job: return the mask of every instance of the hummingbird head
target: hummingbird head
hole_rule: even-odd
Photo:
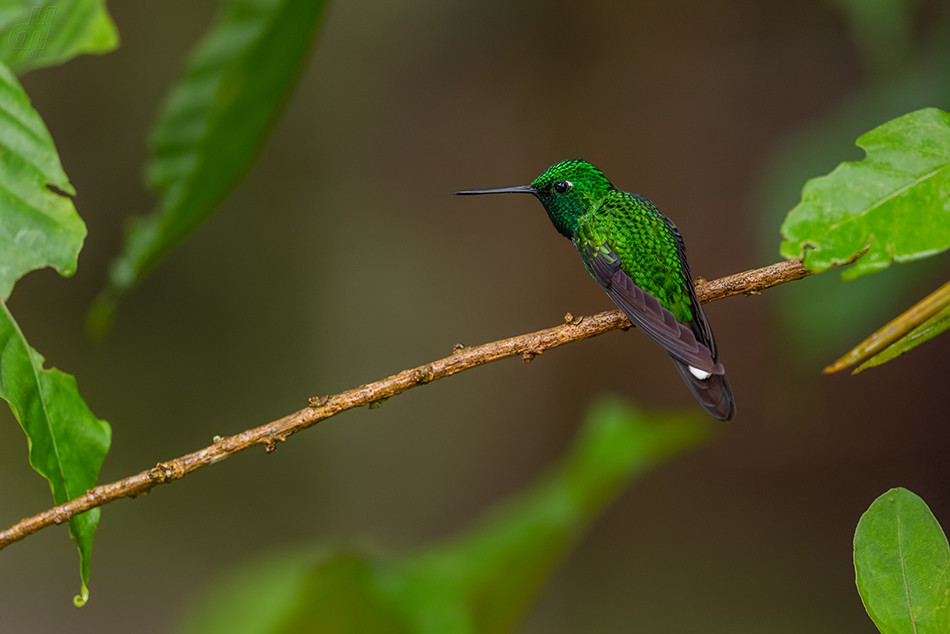
[[[573,237],[580,217],[600,206],[604,196],[614,187],[599,169],[587,161],[576,159],[572,159],[559,162],[549,168],[532,182],[530,186],[545,208],[552,222],[560,233],[569,238]]]
[[[535,195],[542,203],[556,229],[563,235],[573,239],[580,217],[598,207],[613,186],[600,170],[586,160],[572,159],[554,164],[527,186],[518,186],[493,189],[459,191],[454,194],[467,195],[497,193],[530,193]]]

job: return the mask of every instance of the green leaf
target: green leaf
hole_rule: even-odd
[[[923,500],[905,488],[895,488],[879,497],[861,517],[854,536],[854,560],[857,586],[866,610],[882,634],[940,634],[950,631],[950,549],[944,532]]]
[[[79,394],[74,377],[54,369],[43,369],[43,356],[30,347],[4,302],[0,302],[0,398],[6,400],[28,438],[30,465],[50,482],[55,504],[61,504],[83,494],[94,484],[110,443],[111,432],[107,423],[94,416]],[[93,535],[99,519],[98,507],[69,519],[70,532],[80,551],[82,592],[74,601],[78,607],[88,600],[88,583]]]
[[[883,364],[901,355],[922,344],[950,328],[950,304],[877,355],[866,361],[855,370],[855,374],[869,368]]]
[[[464,535],[405,559],[388,561],[346,549],[308,548],[263,557],[229,578],[201,603],[179,631],[183,634],[294,634],[306,632],[419,634],[476,633],[501,633],[514,628],[558,563],[596,516],[632,479],[664,459],[707,438],[711,428],[707,420],[695,414],[648,416],[616,400],[603,400],[593,408],[575,446],[559,466],[526,491],[501,505]]]
[[[921,61],[896,72],[885,81],[879,78],[807,122],[788,131],[762,172],[756,204],[757,241],[762,265],[771,262],[776,250],[776,236],[789,210],[801,200],[802,184],[816,174],[828,173],[843,159],[855,160],[866,154],[853,143],[858,136],[886,121],[927,106],[950,110],[950,83],[943,81],[950,71],[950,21],[938,19],[924,41],[914,39],[914,50],[921,53]],[[801,371],[812,372],[816,364],[827,362],[829,355],[853,342],[855,332],[871,331],[924,291],[935,270],[945,267],[946,258],[927,258],[887,269],[876,275],[844,283],[838,275],[815,275],[794,284],[785,285],[772,291],[770,301],[778,306],[777,316],[789,338],[785,346],[787,355]],[[883,40],[877,39],[871,42],[876,54],[888,50]]]
[[[86,227],[76,211],[71,199],[49,190],[49,185],[69,194],[76,194],[61,166],[54,144],[40,117],[30,104],[29,99],[10,70],[0,63],[0,302],[8,298],[16,281],[30,270],[51,266],[67,277],[74,273],[86,233]]]
[[[884,124],[860,137],[856,143],[867,151],[867,157],[863,161],[843,163],[827,176],[810,180],[803,189],[801,203],[789,213],[781,229],[785,239],[780,248],[785,258],[801,258],[808,269],[820,271],[849,262],[867,248],[866,253],[842,274],[843,278],[850,279],[886,268],[892,261],[905,262],[936,254],[950,248],[950,215],[947,208],[950,191],[950,115],[935,108],[928,108],[905,115]]]
[[[0,0],[0,60],[21,74],[36,68],[61,64],[80,54],[89,53],[104,53],[114,50],[119,44],[118,32],[107,10],[105,0],[59,0],[45,3],[32,0]]]
[[[107,328],[117,296],[142,278],[155,264],[207,217],[250,168],[291,91],[308,52],[325,2],[321,0],[230,0],[223,15],[193,57],[182,81],[175,87],[152,136],[153,159],[148,168],[148,181],[162,196],[157,209],[147,217],[136,219],[130,226],[121,255],[112,264],[109,288],[102,294],[90,314],[90,329],[98,333]]]

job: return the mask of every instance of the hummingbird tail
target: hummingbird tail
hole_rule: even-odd
[[[724,374],[711,374],[697,370],[675,358],[671,357],[674,365],[695,397],[708,413],[719,420],[728,421],[733,419],[736,413],[735,401],[728,380]]]

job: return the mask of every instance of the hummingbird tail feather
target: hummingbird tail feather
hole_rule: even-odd
[[[671,356],[674,365],[697,400],[711,415],[720,420],[727,421],[733,419],[736,413],[735,401],[728,381],[724,374],[710,374],[696,369]]]

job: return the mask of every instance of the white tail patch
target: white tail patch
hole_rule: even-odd
[[[712,374],[708,372],[701,370],[692,366],[689,366],[689,372],[695,377],[700,380],[704,380],[709,378]]]

